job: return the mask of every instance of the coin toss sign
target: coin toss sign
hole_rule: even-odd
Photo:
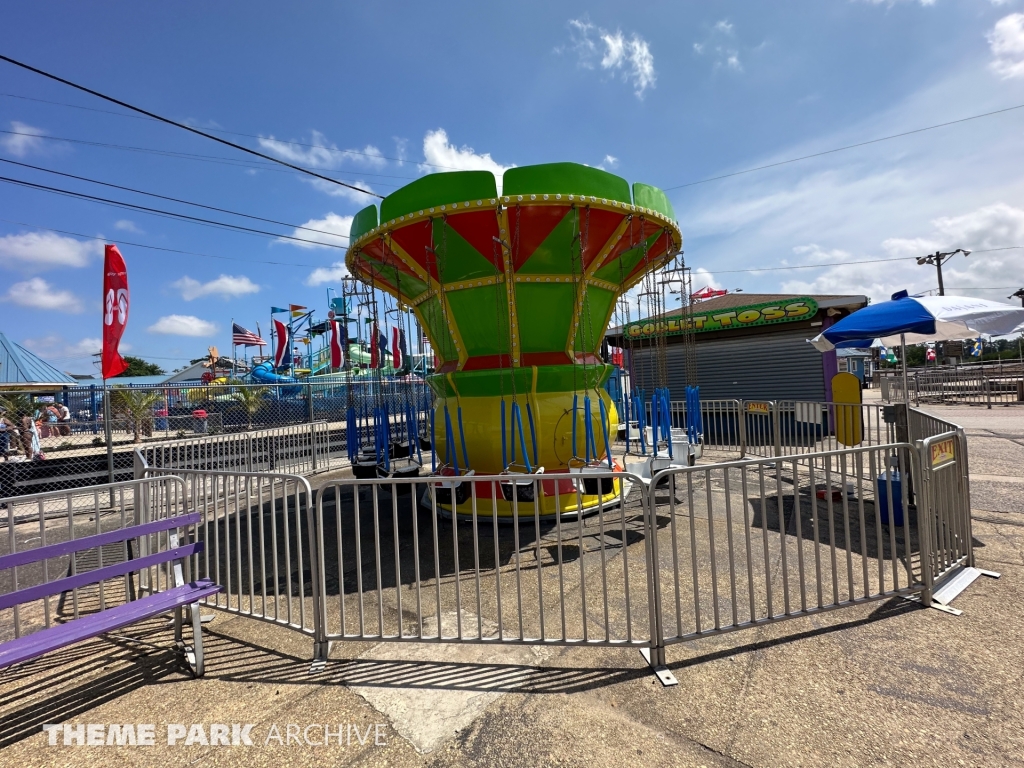
[[[808,296],[782,302],[768,302],[713,311],[703,313],[696,311],[691,317],[692,331],[697,332],[721,331],[768,325],[809,319],[817,313],[818,304]],[[689,329],[684,318],[680,316],[655,321],[650,319],[638,321],[627,326],[624,333],[627,338],[636,338],[658,334],[670,335],[683,333]]]

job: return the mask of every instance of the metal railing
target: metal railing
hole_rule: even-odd
[[[532,497],[532,501],[515,501],[516,513],[500,519],[501,484],[508,476],[475,477],[464,481],[463,500],[449,490],[445,502],[455,506],[445,517],[431,512],[444,490],[436,480],[345,480],[321,489],[317,505],[326,641],[373,640],[621,646],[649,647],[652,634],[647,544],[649,517],[641,478],[625,473],[601,472],[600,479],[627,486],[625,502],[612,504],[598,498],[589,516],[570,520],[541,514],[540,499],[545,497],[559,509],[563,501],[583,502],[568,474],[517,484],[515,498]],[[424,507],[416,505],[421,494]]]
[[[146,478],[177,477],[182,484],[172,502],[185,505],[189,511],[203,514],[198,528],[199,538],[205,542],[204,552],[192,558],[192,572],[222,585],[223,591],[201,602],[208,606],[286,626],[316,638],[320,635],[319,623],[322,602],[317,591],[318,586],[313,497],[308,481],[297,475],[266,472],[251,473],[149,468],[141,465],[140,470]],[[163,589],[164,585],[145,583],[142,588]]]
[[[651,514],[667,518],[667,526],[655,528],[662,637],[666,645],[889,597],[919,592],[925,587],[921,567],[922,539],[915,514],[909,513],[908,486],[890,466],[909,467],[917,456],[913,445],[893,444],[709,466],[666,470],[655,477],[652,485],[666,484],[665,493],[656,493]]]
[[[327,422],[316,422],[308,425],[299,425],[212,436],[198,436],[166,442],[145,444],[138,447],[148,466],[173,469],[219,471],[268,472],[310,474],[331,469],[340,463],[340,456],[332,452],[332,447],[343,455],[345,446],[344,439],[332,441],[331,431]]]
[[[901,595],[920,595],[927,605],[937,582],[973,561],[966,442],[962,431],[945,431],[912,444],[893,443],[675,468],[645,475],[599,470],[585,474],[443,478],[425,477],[337,480],[314,494],[305,478],[291,474],[147,467],[138,453],[139,481],[89,489],[95,502],[78,506],[103,524],[78,518],[74,503],[61,516],[8,517],[8,548],[44,531],[48,542],[60,530],[139,522],[177,510],[201,512],[197,533],[206,549],[189,561],[191,572],[225,587],[207,606],[292,628],[313,640],[313,659],[325,662],[332,642],[391,641],[637,647],[666,681],[665,648],[676,643]],[[168,580],[160,572],[140,576],[141,590],[164,589]],[[133,488],[131,501],[102,510],[107,496]]]
[[[0,538],[0,554],[12,554],[111,531],[147,521],[179,515],[186,511],[182,502],[183,481],[177,477],[154,477],[68,491],[52,492],[0,499],[0,509],[6,510],[5,535]],[[135,585],[130,574],[19,605],[0,611],[0,642],[52,626],[56,621],[78,618],[80,614],[105,609],[108,602],[121,603],[135,596]],[[141,539],[123,541],[12,568],[2,573],[4,594],[139,557],[147,546],[156,551],[156,536],[162,536],[165,550],[167,531]],[[171,563],[149,569],[150,578],[157,579],[160,571],[168,578]]]
[[[375,406],[387,409],[393,437],[409,436],[411,426],[405,423],[411,414],[420,435],[429,434],[431,391],[422,380],[362,381],[343,378],[315,383],[271,385],[218,384],[195,386],[69,388],[54,395],[7,391],[0,394],[0,495],[26,494],[104,484],[133,478],[132,452],[141,447],[151,464],[195,469],[260,470],[309,473],[337,468],[348,463],[347,433],[353,422],[364,442],[372,441]],[[72,414],[71,421],[50,421],[50,409],[60,405],[66,405]]]
[[[884,422],[882,405],[873,403],[854,405],[821,401],[712,400],[701,403],[704,450],[746,456],[777,456],[834,450],[847,446],[887,444],[896,441],[892,425]],[[671,404],[672,425],[679,428],[686,423],[686,403],[674,400]]]
[[[908,370],[907,388],[910,392],[905,392],[902,377],[886,377],[882,379],[882,398],[889,402],[935,403],[981,405],[990,408],[994,405],[1024,404],[1024,376],[1018,366],[1002,368],[954,368],[934,370]]]

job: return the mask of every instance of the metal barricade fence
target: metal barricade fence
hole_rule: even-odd
[[[333,441],[330,426],[325,422],[316,422],[311,424],[267,429],[250,432],[194,437],[160,443],[148,443],[137,446],[148,466],[187,470],[296,473],[311,474],[338,466],[341,458],[332,454],[332,447],[344,449],[344,437]]]
[[[6,534],[0,541],[0,554],[7,555],[107,532],[146,521],[176,516],[185,512],[182,495],[183,481],[175,476],[126,481],[82,489],[0,498],[0,509],[6,510]],[[135,597],[135,582],[128,574],[0,611],[0,641],[18,637],[50,626],[54,623],[106,608],[108,602],[122,603]],[[135,540],[122,541],[1,571],[3,594],[137,558],[156,543],[154,536],[168,536],[164,532]],[[149,571],[155,578],[155,568]]]
[[[1024,377],[1018,367],[1000,368],[950,369],[933,371],[915,370],[908,372],[909,393],[903,393],[903,382],[901,377],[882,378],[883,385],[882,399],[893,402],[936,403],[980,405],[990,408],[994,405],[1024,404]]]
[[[910,511],[907,486],[888,467],[893,463],[905,468],[916,462],[916,452],[910,444],[887,445],[663,471],[654,478],[651,515],[667,519],[667,525],[653,527],[657,566],[658,606],[665,645],[923,590],[922,549],[925,545],[915,512]]]
[[[928,588],[923,598],[927,605],[930,601],[931,586],[962,566],[974,566],[973,545],[969,490],[969,472],[966,436],[962,429],[927,437],[918,441],[920,460],[919,482],[915,492],[919,495],[918,508],[927,511],[922,527],[929,539],[929,556],[926,564],[930,572],[926,582]]]
[[[192,557],[192,572],[199,577],[209,578],[223,587],[223,591],[202,601],[204,605],[286,626],[315,638],[319,636],[319,622],[322,604],[317,589],[319,583],[313,497],[308,481],[298,475],[264,472],[221,472],[141,467],[146,477],[177,477],[183,483],[178,492],[188,511],[201,513],[203,517],[198,527],[200,539],[205,542],[204,552]],[[146,589],[165,589],[162,583],[144,583]]]
[[[703,428],[703,443],[705,451],[718,451],[742,454],[744,443],[744,427],[741,401],[736,399],[701,400],[701,420]],[[671,419],[673,428],[685,428],[687,410],[685,401],[671,401],[670,406]]]
[[[541,516],[541,498],[557,507],[582,500],[570,475],[536,476],[508,494],[517,513],[501,519],[497,504],[505,505],[501,487],[509,476],[466,477],[458,489],[442,488],[438,478],[402,480],[345,480],[322,488],[317,505],[326,641],[370,640],[650,647],[652,636],[646,496],[639,476],[610,471],[587,474],[588,482],[625,484],[624,504],[588,499],[588,516],[571,519]],[[440,497],[455,513],[434,514]]]
[[[670,644],[895,596],[929,595],[937,580],[972,562],[966,444],[963,432],[950,431],[911,444],[896,443],[663,470],[645,485],[642,475],[609,471],[508,477],[346,479],[326,485],[315,499],[305,478],[288,474],[146,467],[139,453],[139,480],[34,499],[36,513],[17,517],[25,499],[10,499],[8,547],[13,549],[40,531],[45,544],[61,531],[92,530],[189,510],[203,514],[196,531],[206,548],[188,561],[192,574],[214,580],[225,589],[206,605],[288,627],[312,638],[314,660],[325,661],[331,642],[365,640],[628,647],[642,648],[657,671]],[[138,588],[151,591],[167,587],[168,573],[142,572]],[[548,516],[554,509],[578,508],[587,492],[584,514]],[[46,499],[66,498],[64,512],[48,509]],[[149,543],[138,541],[143,556]]]

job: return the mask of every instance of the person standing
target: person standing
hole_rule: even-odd
[[[69,436],[72,434],[71,425],[71,414],[69,409],[65,403],[57,403],[56,407],[58,414],[59,434],[63,436]]]

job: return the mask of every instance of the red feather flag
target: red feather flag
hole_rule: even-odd
[[[395,370],[399,370],[402,365],[402,341],[400,329],[396,326],[392,326],[392,365]]]
[[[331,363],[332,368],[341,368],[344,363],[344,356],[342,335],[344,332],[341,328],[340,321],[334,320],[330,320],[331,337],[330,341]]]
[[[127,369],[128,365],[119,354],[118,347],[126,326],[129,307],[129,293],[126,264],[116,245],[105,245],[103,289],[103,328],[101,364],[102,378],[107,379],[117,376]]]
[[[277,345],[275,353],[275,367],[279,368],[284,365],[288,357],[290,341],[290,336],[287,325],[280,321],[274,318],[273,322],[275,328]]]

